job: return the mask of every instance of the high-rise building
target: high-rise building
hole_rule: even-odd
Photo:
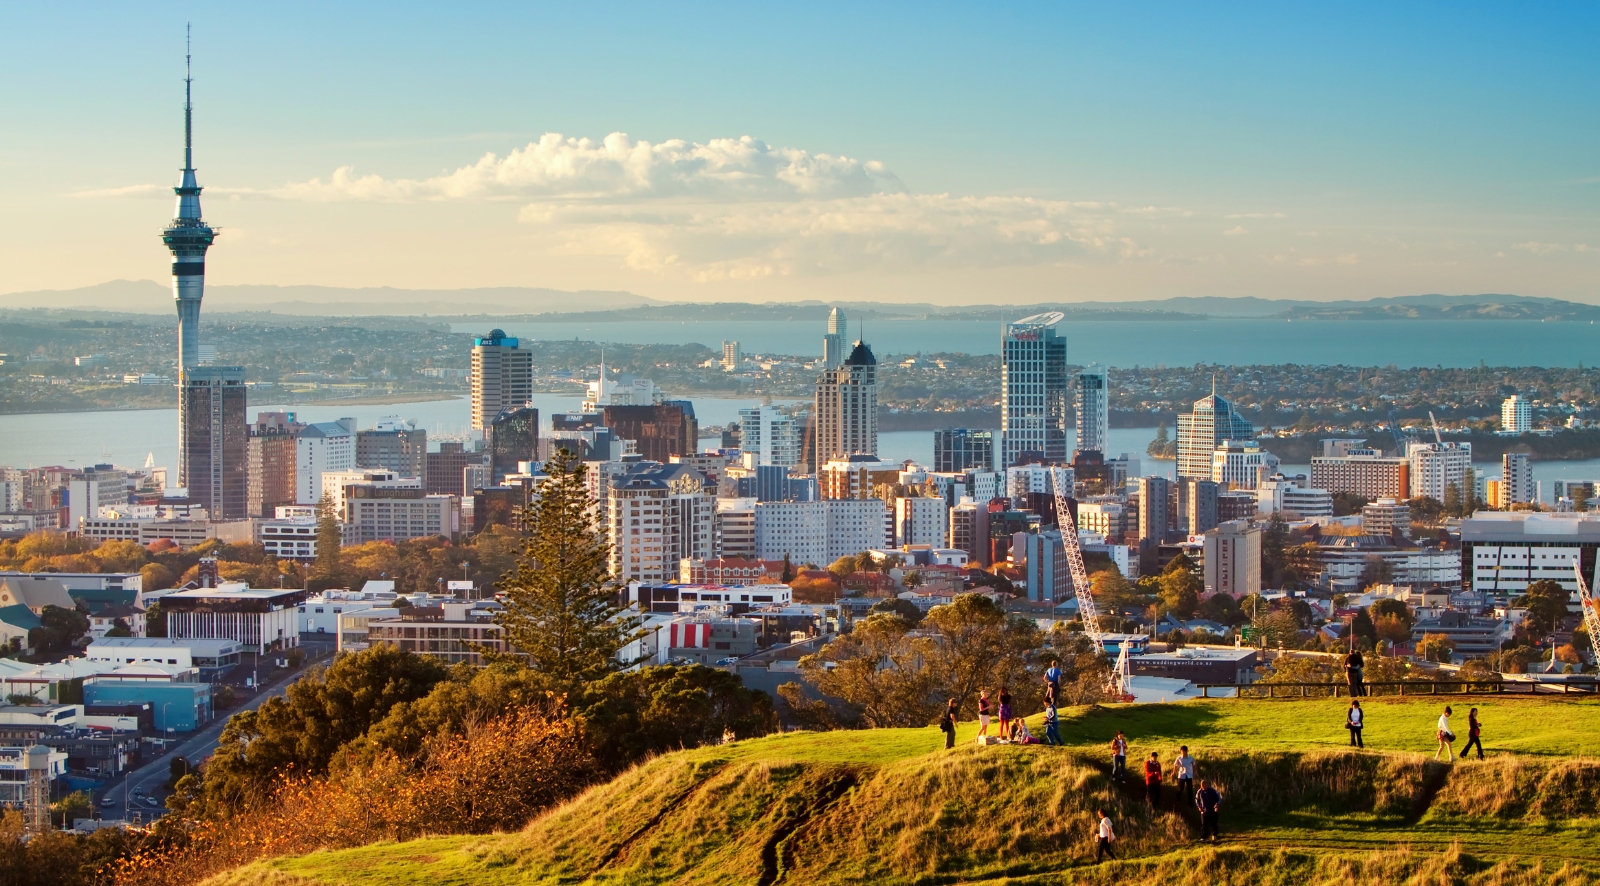
[[[1502,455],[1501,507],[1506,507],[1511,504],[1533,502],[1537,497],[1530,456],[1526,453],[1508,453]]]
[[[1411,536],[1411,526],[1409,505],[1405,502],[1390,498],[1381,498],[1362,507],[1362,530],[1367,535],[1386,535],[1397,534],[1404,537]]]
[[[1141,568],[1141,574],[1153,571],[1158,548],[1166,542],[1170,531],[1169,510],[1172,482],[1164,477],[1147,476],[1138,479],[1138,534]]]
[[[334,422],[323,422],[308,424],[296,435],[296,468],[297,504],[318,505],[324,490],[323,473],[349,471],[356,467],[355,450],[355,418],[346,417]]]
[[[1467,474],[1471,469],[1471,442],[1412,442],[1407,448],[1411,486],[1410,497],[1431,497],[1442,502],[1452,486],[1462,495],[1472,495],[1475,491],[1467,486]]]
[[[709,559],[714,555],[716,502],[714,491],[706,488],[701,475],[688,466],[642,463],[626,474],[615,479],[608,491],[608,522],[612,576],[619,581],[672,581],[677,577],[682,559]]]
[[[835,458],[856,455],[876,455],[878,443],[876,360],[870,348],[858,339],[848,356],[838,368],[824,371],[817,381],[812,421],[815,437],[814,458],[819,465]]]
[[[1254,439],[1254,429],[1250,422],[1237,414],[1230,403],[1213,391],[1211,395],[1194,402],[1192,413],[1178,415],[1177,454],[1176,476],[1213,479],[1213,456],[1219,446],[1229,441],[1248,441]]]
[[[942,473],[958,472],[973,469],[987,471],[994,471],[994,433],[989,430],[973,430],[961,428],[934,431],[934,471]]]
[[[1501,432],[1505,434],[1522,434],[1529,433],[1532,429],[1531,405],[1529,400],[1518,394],[1507,398],[1503,401],[1501,411]]]
[[[296,504],[296,487],[297,433],[304,427],[295,420],[294,413],[258,413],[257,421],[250,427],[247,445],[247,514],[252,517],[274,517],[278,508]]]
[[[1174,506],[1172,510],[1177,522],[1174,532],[1178,536],[1201,535],[1218,524],[1218,495],[1222,488],[1221,484],[1211,480],[1183,478],[1173,484]]]
[[[741,408],[738,414],[741,437],[740,447],[742,451],[755,456],[757,466],[794,466],[801,461],[801,443],[799,426],[795,420],[771,406]]]
[[[844,313],[835,306],[830,312],[823,348],[822,367],[826,370],[837,369],[842,365],[846,355],[844,350],[846,321]]]
[[[663,401],[655,405],[609,405],[601,407],[602,424],[617,438],[635,441],[637,453],[645,460],[666,463],[674,456],[693,455],[698,449],[698,426],[692,405],[687,401]]]
[[[1076,450],[1106,453],[1108,445],[1109,417],[1109,397],[1108,376],[1105,366],[1092,362],[1078,374],[1076,382],[1077,394],[1077,431]]]
[[[487,454],[466,449],[463,443],[456,441],[441,442],[439,452],[427,454],[427,467],[424,482],[427,493],[462,496],[471,495],[472,489],[463,487],[463,471],[471,467],[483,467]]]
[[[1371,500],[1383,498],[1405,499],[1410,496],[1410,460],[1405,457],[1384,457],[1376,450],[1356,448],[1346,450],[1346,454],[1312,457],[1310,486],[1336,493],[1353,493]]]
[[[1246,521],[1231,521],[1220,524],[1204,535],[1204,586],[1207,593],[1225,593],[1237,598],[1261,591],[1261,560],[1262,538],[1260,527]]]
[[[889,541],[889,511],[881,499],[846,501],[768,502],[755,504],[756,556],[764,560],[781,560],[787,555],[795,565],[810,564],[823,568],[843,556],[885,546]]]
[[[427,484],[427,431],[402,422],[397,418],[384,418],[372,429],[358,431],[356,435],[356,465],[365,468],[384,468],[397,472],[400,476],[418,478]]]
[[[917,497],[902,497],[895,499],[894,522],[895,541],[901,545],[927,545],[934,548],[946,548],[948,525],[948,506],[943,498]]]
[[[199,319],[204,290],[205,258],[217,232],[203,220],[198,182],[193,164],[192,81],[186,70],[185,135],[184,165],[176,195],[175,217],[162,231],[162,240],[172,254],[173,291],[178,315],[179,484],[187,489],[189,497],[204,506],[213,519],[235,519],[247,516],[248,496],[245,376],[243,367],[200,365]]]
[[[502,412],[494,418],[488,430],[488,450],[490,461],[491,482],[495,485],[500,485],[507,475],[519,472],[519,463],[536,461],[539,430],[539,411],[529,406]]]
[[[725,370],[736,370],[741,365],[742,357],[739,342],[732,340],[723,340],[722,345],[721,367]]]
[[[1065,317],[1057,311],[1028,317],[1005,326],[1002,333],[1001,469],[1017,463],[1024,453],[1036,453],[1049,463],[1065,463],[1070,455],[1067,437],[1067,416],[1070,405],[1066,339],[1053,328]]]
[[[1265,480],[1277,472],[1279,461],[1276,456],[1261,449],[1255,441],[1228,440],[1219,444],[1213,452],[1210,479],[1226,489],[1254,490]]]
[[[532,352],[519,348],[519,339],[507,336],[502,329],[492,329],[488,335],[475,338],[471,354],[471,412],[473,429],[485,431],[501,412],[518,409],[528,404],[532,395]]]

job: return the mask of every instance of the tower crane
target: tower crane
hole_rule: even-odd
[[[1589,584],[1585,579],[1578,559],[1574,558],[1572,562],[1579,590],[1582,613],[1585,627],[1596,656],[1596,662],[1600,664],[1600,615]]]
[[[1054,493],[1057,521],[1068,567],[1076,593],[1085,633],[1097,651],[1102,649],[1105,636],[1100,627],[1098,610],[1094,602],[1074,520],[1069,505],[1071,490],[1066,481],[1066,469],[1052,466],[1050,473]],[[1107,688],[1114,698],[1127,698],[1128,658],[1129,642],[1119,642],[1120,652],[1109,679]]]

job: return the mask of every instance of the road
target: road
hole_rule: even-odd
[[[146,819],[166,813],[164,805],[151,806],[139,800],[136,793],[142,789],[146,796],[164,795],[163,786],[170,776],[170,761],[179,755],[192,763],[197,763],[213,753],[228,719],[234,714],[256,709],[270,697],[284,695],[289,685],[300,677],[312,662],[308,660],[301,668],[286,672],[243,704],[186,738],[178,745],[129,773],[123,778],[110,781],[95,794],[97,805],[103,797],[111,797],[120,802],[110,807],[96,806],[96,813],[105,817],[119,811],[123,820],[131,820],[130,813],[141,812]]]

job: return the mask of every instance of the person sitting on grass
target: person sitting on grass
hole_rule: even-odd
[[[1039,739],[1034,736],[1029,729],[1025,721],[1021,717],[1012,721],[1013,725],[1011,740],[1015,744],[1040,744]]]

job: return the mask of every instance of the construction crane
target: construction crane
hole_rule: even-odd
[[[1105,636],[1100,627],[1098,610],[1094,602],[1074,520],[1070,508],[1071,487],[1066,481],[1067,469],[1060,467],[1051,467],[1050,473],[1054,494],[1058,530],[1060,531],[1065,557],[1079,604],[1079,610],[1084,626],[1084,632],[1097,651],[1102,650]],[[1119,642],[1120,652],[1108,681],[1108,689],[1115,698],[1127,698],[1128,656],[1129,641]]]
[[[1436,443],[1442,447],[1442,436],[1436,419],[1431,409],[1428,414],[1436,440]]]
[[[1391,408],[1388,414],[1391,427],[1391,432],[1397,448],[1396,457],[1405,457],[1409,438],[1403,431],[1399,420]]]
[[[1578,558],[1574,558],[1572,562],[1577,581],[1584,624],[1596,657],[1596,662],[1600,664],[1600,615],[1589,584],[1584,578]]]

